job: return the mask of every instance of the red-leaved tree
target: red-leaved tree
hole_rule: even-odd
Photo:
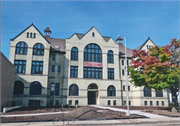
[[[173,109],[174,107],[178,112],[179,108],[176,91],[177,93],[179,90],[179,67],[180,69],[179,60],[180,60],[179,55],[180,49],[179,51],[180,44],[179,40],[173,39],[172,40],[169,45],[163,46],[162,47],[156,46],[149,48],[149,51],[147,52],[143,50],[139,51],[135,50],[133,50],[133,60],[131,61],[129,69],[131,81],[134,85],[135,86],[145,86],[146,88],[153,89],[157,90],[168,89],[172,92]]]

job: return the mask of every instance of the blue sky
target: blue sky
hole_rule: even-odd
[[[112,37],[115,42],[119,34],[123,39],[126,33],[127,47],[134,49],[146,41],[149,36],[155,44],[161,46],[165,45],[169,43],[170,39],[175,38],[179,39],[179,9],[180,4],[178,0],[174,1],[87,1],[45,1],[1,1],[1,50],[9,59],[9,46],[10,40],[20,33],[32,23],[43,33],[45,28],[49,26],[52,32],[51,38],[61,38],[63,39],[68,38],[74,33],[85,33],[93,26],[97,29],[102,36],[107,36]]]

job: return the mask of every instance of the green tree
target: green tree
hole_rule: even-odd
[[[179,108],[176,91],[179,91],[179,67],[180,69],[179,62],[179,49],[180,45],[179,40],[173,39],[170,43],[169,45],[163,46],[162,47],[156,46],[150,48],[148,52],[141,50],[142,51],[133,50],[133,59],[130,64],[130,66],[128,69],[130,73],[131,82],[136,86],[145,86],[146,88],[153,89],[157,90],[168,89],[171,91],[172,95],[172,101],[173,109],[177,110],[178,112]]]

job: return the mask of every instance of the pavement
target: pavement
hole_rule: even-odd
[[[143,112],[136,110],[130,110],[130,114],[135,114],[142,115],[147,117],[149,118],[134,119],[130,119],[112,120],[85,120],[81,121],[77,120],[73,121],[60,121],[36,122],[29,122],[11,123],[1,123],[1,126],[57,126],[71,124],[71,125],[74,124],[77,126],[99,126],[103,125],[108,126],[116,125],[135,126],[153,126],[151,125],[160,126],[179,126],[180,124],[180,118],[178,117],[170,117],[159,115],[148,113]],[[103,109],[109,109],[109,110],[125,112],[127,113],[127,110],[123,109],[108,107],[100,106],[96,105],[92,105],[93,107],[97,107]],[[36,115],[35,113],[34,117]],[[40,114],[39,112],[38,114]]]

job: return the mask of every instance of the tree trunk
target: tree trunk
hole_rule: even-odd
[[[176,90],[171,90],[172,96],[172,107],[171,111],[175,113],[178,112],[179,112],[179,106],[177,98]]]

